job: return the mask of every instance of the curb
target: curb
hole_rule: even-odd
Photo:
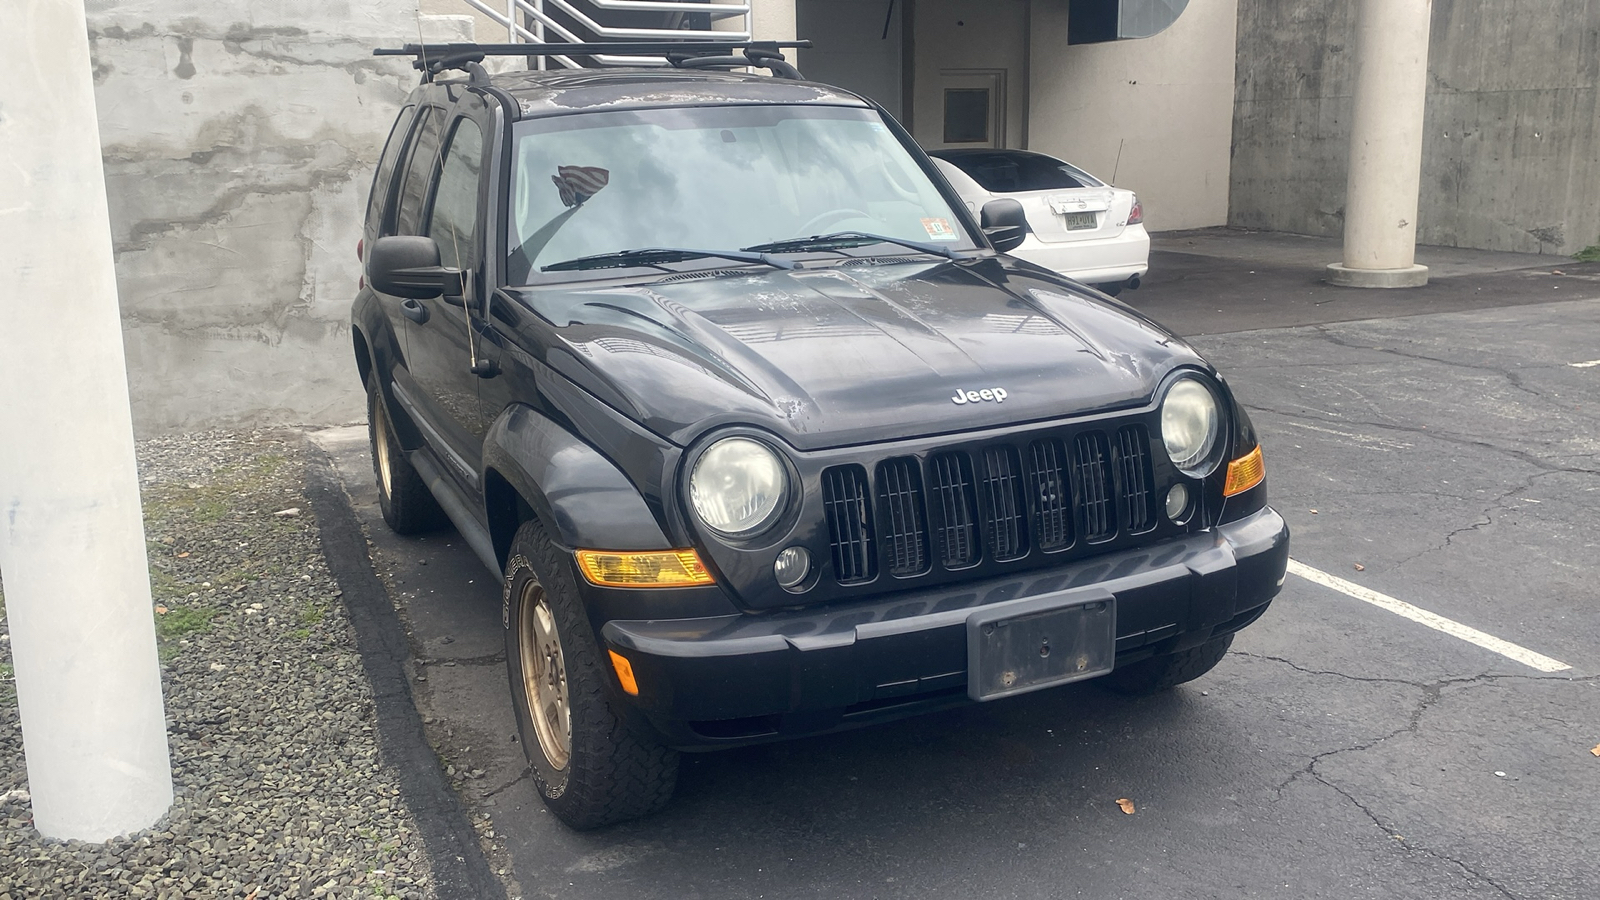
[[[357,647],[373,694],[379,744],[384,761],[398,771],[402,797],[415,818],[430,863],[434,893],[441,900],[506,898],[506,888],[491,869],[460,800],[447,781],[427,737],[405,671],[410,655],[409,643],[397,613],[383,585],[373,569],[366,539],[327,452],[308,439],[304,443],[306,450],[306,490],[329,569],[341,591],[342,599],[355,631]]]

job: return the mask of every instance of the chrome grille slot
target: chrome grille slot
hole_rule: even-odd
[[[920,575],[929,569],[928,542],[923,486],[919,463],[915,458],[903,457],[885,461],[879,465],[877,477],[879,512],[882,519],[880,532],[889,574],[898,577]]]
[[[1117,470],[1120,492],[1126,506],[1126,524],[1129,532],[1136,533],[1146,531],[1155,526],[1154,495],[1147,432],[1142,426],[1132,425],[1124,427],[1117,432]]]
[[[1037,544],[1042,551],[1060,550],[1073,544],[1073,534],[1071,485],[1067,473],[1067,454],[1061,440],[1046,439],[1032,442],[1029,448],[1029,462],[1027,480],[1029,503]]]
[[[981,493],[986,505],[984,538],[991,557],[997,560],[1018,559],[1028,552],[1020,462],[1015,449],[1008,446],[987,448],[983,453],[984,466]]]
[[[876,561],[866,472],[860,465],[846,465],[826,469],[822,475],[824,511],[829,534],[831,554],[836,579],[842,584],[868,581],[874,577]]]
[[[929,462],[929,491],[933,499],[930,512],[938,552],[944,568],[960,568],[978,561],[975,495],[970,460],[966,454],[951,452],[935,455]]]
[[[1109,443],[1103,431],[1079,433],[1074,442],[1073,481],[1082,511],[1084,540],[1091,542],[1108,539],[1114,535],[1116,530],[1112,471]]]

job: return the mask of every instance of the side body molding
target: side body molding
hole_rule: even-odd
[[[485,436],[483,459],[486,495],[496,473],[525,499],[561,545],[569,549],[638,550],[672,549],[672,545],[636,488],[614,464],[554,421],[526,405],[514,405],[500,415]],[[495,544],[502,558],[512,537],[495,530]],[[486,496],[492,529],[496,518],[493,498]]]

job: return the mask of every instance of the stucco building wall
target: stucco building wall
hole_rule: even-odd
[[[396,110],[417,79],[405,61],[373,59],[373,47],[416,38],[415,0],[289,0],[268,4],[231,0],[198,5],[184,0],[89,0],[88,9],[99,115],[136,429],[142,433],[246,422],[335,422],[359,419],[365,410],[350,351],[348,313],[359,271],[354,249],[373,167]]]
[[[1237,0],[1192,0],[1171,27],[1150,38],[1099,44],[1067,45],[1067,2],[1033,2],[1030,26],[1031,62],[1028,148],[1070,160],[1103,178],[1137,191],[1144,205],[1146,226],[1155,231],[1219,225],[1227,222],[1231,131],[1233,126]]]
[[[1600,241],[1600,3],[1595,0],[1434,0],[1418,235],[1420,243],[1485,249],[1570,254]],[[1230,225],[1335,237],[1342,232],[1353,77],[1354,0],[1238,0],[1238,62]]]

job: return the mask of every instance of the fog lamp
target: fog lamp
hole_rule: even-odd
[[[803,547],[789,547],[780,553],[774,562],[774,576],[779,585],[790,590],[794,589],[804,581],[810,570],[810,561],[809,554]]]
[[[1166,498],[1166,514],[1169,519],[1175,522],[1179,521],[1189,506],[1189,494],[1187,488],[1181,483],[1173,486],[1169,491]]]

